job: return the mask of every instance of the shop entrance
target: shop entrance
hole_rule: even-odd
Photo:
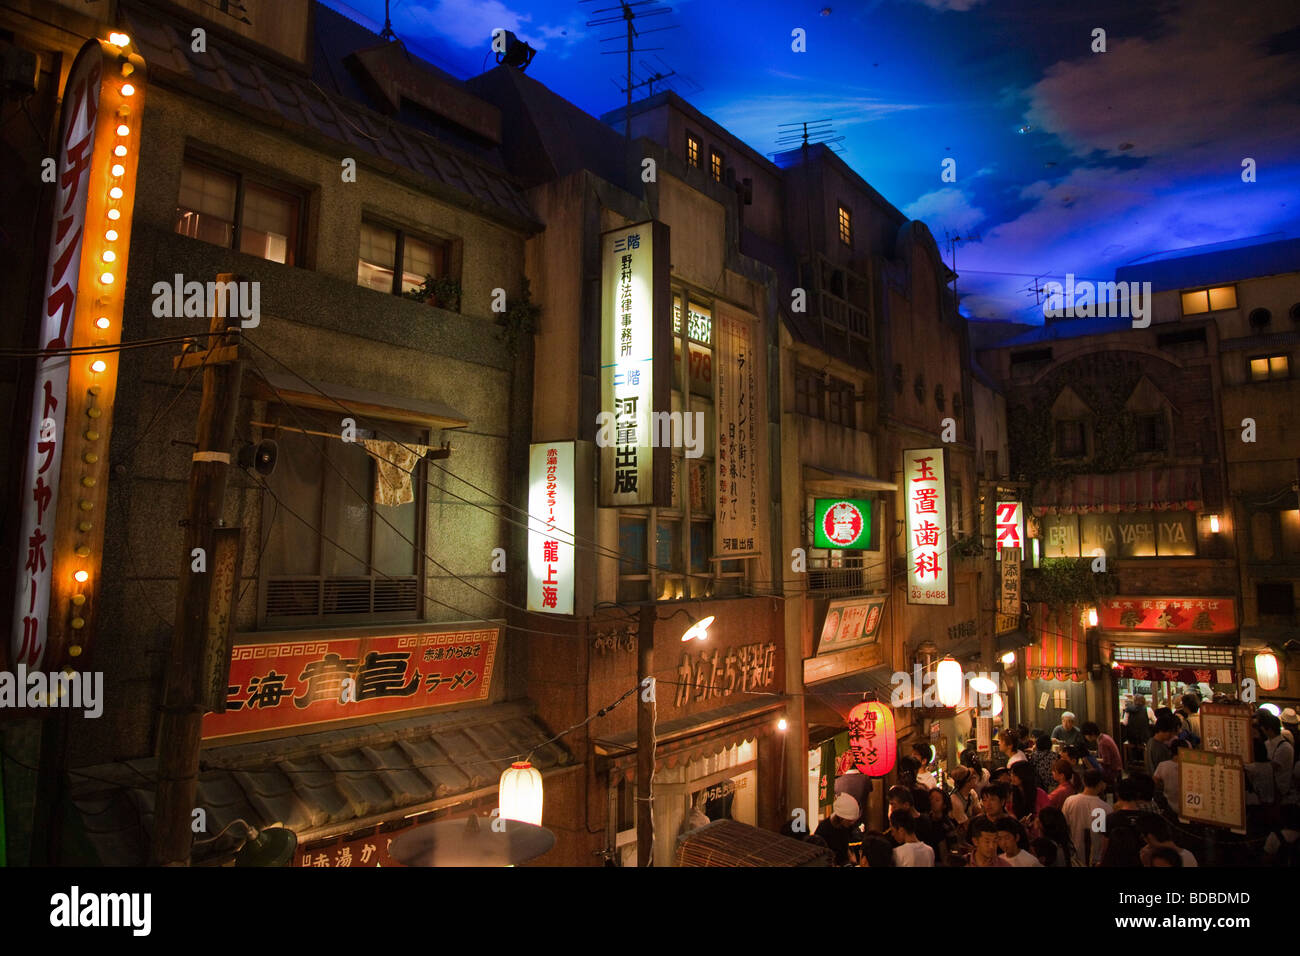
[[[1085,683],[1079,681],[1035,679],[1028,682],[1031,689],[1028,700],[1024,702],[1024,721],[1032,731],[1036,730],[1050,735],[1054,728],[1061,724],[1061,715],[1068,711],[1076,715],[1076,727],[1087,720]]]

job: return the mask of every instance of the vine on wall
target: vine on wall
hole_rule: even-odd
[[[1097,572],[1092,571],[1092,558],[1043,559],[1038,569],[1028,568],[1023,573],[1024,600],[1031,603],[1043,603],[1053,608],[1084,604],[1097,604],[1101,599],[1118,594],[1118,579],[1113,571]]]

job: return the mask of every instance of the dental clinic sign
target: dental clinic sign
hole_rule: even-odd
[[[600,442],[600,502],[602,506],[668,505],[670,452],[657,452],[652,427],[656,412],[669,412],[671,373],[666,364],[673,355],[669,309],[668,272],[668,229],[664,224],[649,221],[602,233],[601,344],[601,421],[612,426],[613,440]]]
[[[949,581],[949,535],[946,484],[946,454],[943,448],[903,450],[903,482],[900,492],[904,497],[904,507],[907,519],[907,566],[908,582],[907,603],[912,604],[947,605],[953,604]]]
[[[530,450],[528,516],[527,606],[529,611],[572,615],[574,607],[575,553],[573,537],[576,518],[575,497],[575,442],[555,442],[532,444]]]

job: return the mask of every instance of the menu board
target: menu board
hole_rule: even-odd
[[[1235,832],[1246,833],[1244,764],[1235,754],[1206,751],[1195,751],[1184,748],[1177,755],[1180,770],[1179,817],[1184,821],[1227,827]]]
[[[1243,764],[1253,762],[1252,713],[1250,704],[1231,703],[1203,703],[1199,711],[1201,722],[1201,747],[1204,752],[1217,752],[1237,756]]]
[[[832,601],[828,608],[817,651],[820,654],[875,642],[884,605],[884,599],[871,600],[846,600]]]
[[[991,752],[992,726],[993,721],[991,717],[976,717],[976,735],[977,745],[976,749],[978,753],[987,753]]]

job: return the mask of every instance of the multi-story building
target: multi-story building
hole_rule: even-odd
[[[20,860],[34,831],[33,860],[142,862],[149,851],[157,760],[164,686],[184,575],[211,573],[217,620],[230,622],[207,639],[233,643],[228,680],[204,693],[203,740],[197,798],[211,836],[239,817],[258,828],[277,822],[297,833],[299,862],[330,865],[388,862],[383,832],[495,800],[501,771],[547,739],[524,698],[525,640],[505,626],[512,572],[522,593],[522,564],[496,561],[512,548],[513,507],[525,494],[531,385],[504,335],[496,302],[523,303],[527,243],[542,225],[501,159],[501,112],[438,70],[317,3],[245,0],[241,22],[201,2],[99,4],[108,22],[92,22],[71,4],[0,4],[4,30],[42,65],[34,105],[48,126],[74,54],[88,39],[110,39],[103,98],[135,96],[118,114],[123,131],[138,123],[138,171],[118,173],[111,139],[90,159],[91,209],[103,207],[95,176],[113,176],[109,206],[130,221],[128,269],[81,288],[77,316],[137,347],[110,354],[81,405],[75,361],[66,429],[59,525],[48,534],[56,569],[47,648],[10,644],[10,664],[103,673],[102,717],[89,721],[52,710],[5,725],[5,751],[40,768],[38,776],[6,769],[10,855]],[[232,468],[214,554],[181,556],[195,429],[209,366],[231,356],[206,351],[210,306],[186,286],[233,273],[245,292],[237,354],[243,365],[231,459],[271,439],[279,451],[273,467]],[[6,290],[27,288],[22,274],[43,267],[40,255],[5,258]],[[226,853],[244,837],[240,828],[195,850],[196,858]],[[563,745],[545,744],[532,757],[545,770],[568,761]],[[14,312],[39,326],[36,289]],[[91,224],[83,255],[100,255],[100,224]],[[39,166],[8,169],[12,180],[39,182]],[[17,396],[15,416],[25,429],[30,393]],[[134,63],[129,95],[115,70]],[[27,492],[15,511],[25,517],[34,507]],[[9,531],[5,552],[18,554],[18,534]]]

